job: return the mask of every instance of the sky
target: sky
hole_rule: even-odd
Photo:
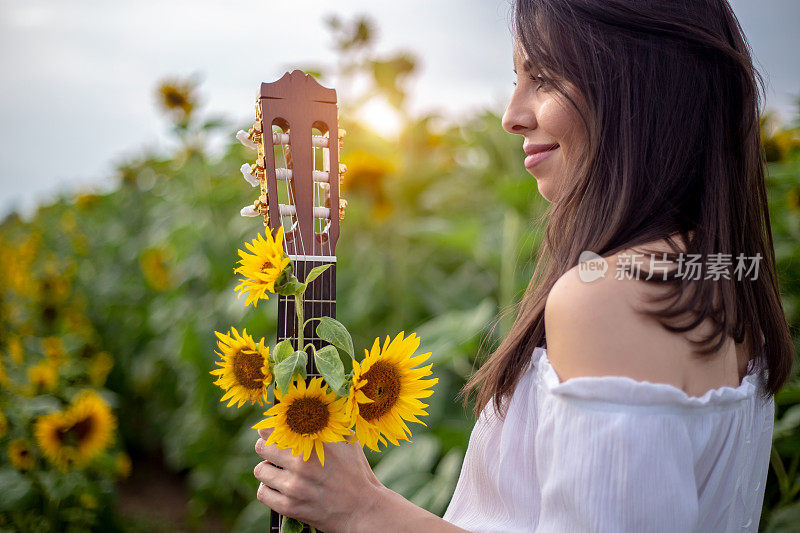
[[[323,21],[333,13],[347,21],[357,14],[368,14],[377,25],[377,54],[388,55],[403,50],[411,51],[420,61],[409,102],[412,112],[438,112],[454,119],[488,107],[501,112],[512,90],[511,36],[510,29],[511,4],[509,0],[405,0],[401,2],[354,0],[294,0],[290,2],[223,0],[103,0],[0,0],[0,129],[0,217],[15,209],[29,216],[38,204],[50,201],[64,191],[101,190],[113,186],[115,165],[146,151],[166,151],[171,147],[168,124],[156,106],[155,87],[165,77],[199,75],[204,113],[225,116],[232,126],[252,122],[253,105],[260,82],[277,80],[286,70],[309,65],[333,65],[332,39]],[[800,3],[796,0],[734,0],[730,1],[752,47],[756,65],[768,84],[766,106],[786,122],[795,118],[800,91]],[[371,110],[381,117],[381,108]]]

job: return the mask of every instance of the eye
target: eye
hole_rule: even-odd
[[[543,86],[547,85],[547,81],[543,78],[540,76],[536,76],[530,75],[531,80],[539,84],[537,88],[537,90],[541,89]]]

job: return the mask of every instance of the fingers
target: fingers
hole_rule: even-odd
[[[298,462],[303,459],[299,456],[295,456],[290,449],[281,449],[275,444],[267,445],[265,439],[260,438],[256,441],[255,448],[256,453],[263,459],[280,468],[292,468],[297,466]]]
[[[273,464],[268,461],[264,461],[257,464],[253,471],[254,477],[269,488],[280,492],[287,495],[287,489],[288,473],[284,470]]]
[[[260,482],[257,497],[264,504],[283,515],[294,516],[300,506],[305,500],[310,490],[307,485],[287,471],[282,470],[265,461],[257,465],[254,469],[254,475]]]
[[[296,516],[296,510],[290,498],[279,492],[270,488],[262,482],[259,486],[257,493],[257,499],[266,506],[280,514],[287,516]]]
[[[275,428],[266,428],[262,429],[258,429],[258,432],[261,438],[262,438],[266,441],[274,429]]]

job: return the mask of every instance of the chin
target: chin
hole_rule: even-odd
[[[551,183],[547,180],[543,180],[536,177],[537,185],[540,194],[543,198],[549,202],[551,202],[554,197],[554,191],[552,190]]]

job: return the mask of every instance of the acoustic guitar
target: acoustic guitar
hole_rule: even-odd
[[[336,318],[336,259],[335,250],[346,204],[339,194],[345,167],[339,163],[339,152],[344,131],[338,128],[337,95],[335,89],[323,87],[310,75],[296,69],[272,83],[262,83],[256,104],[256,120],[249,132],[240,132],[237,136],[244,144],[257,150],[256,163],[242,166],[244,177],[254,186],[260,186],[260,195],[253,205],[242,210],[242,214],[263,217],[265,226],[276,236],[279,228],[283,227],[285,251],[293,261],[295,276],[302,281],[313,267],[332,264],[308,286],[303,302],[303,314],[306,319],[325,316]],[[297,347],[298,325],[293,297],[279,295],[277,341],[291,339],[293,345]],[[314,322],[309,322],[303,334],[304,342],[311,342],[317,351],[328,343],[316,337]],[[282,516],[273,510],[270,514],[270,533],[279,533]],[[320,375],[315,367],[313,355],[309,354],[307,361],[307,380]],[[307,525],[302,531],[310,531]]]

